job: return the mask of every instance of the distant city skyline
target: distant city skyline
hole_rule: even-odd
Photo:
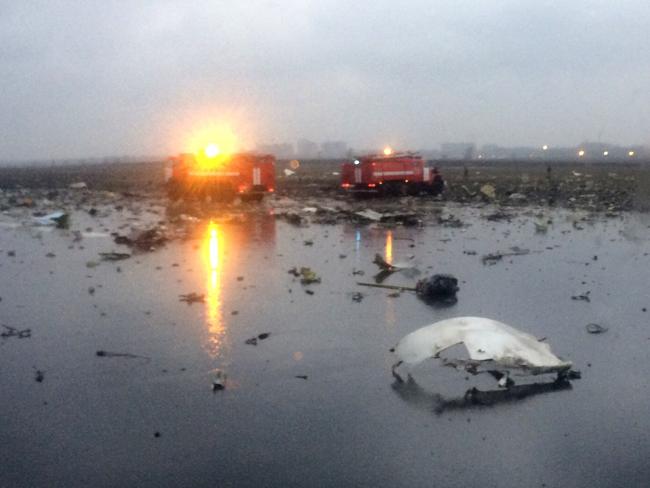
[[[650,147],[636,144],[624,146],[599,142],[585,141],[571,146],[553,146],[546,144],[535,146],[502,146],[495,144],[478,145],[471,142],[446,142],[430,147],[415,148],[389,147],[396,152],[415,152],[428,159],[449,160],[526,160],[551,161],[555,160],[572,161],[650,161]],[[387,146],[382,146],[371,148],[353,148],[344,141],[329,141],[317,142],[302,138],[294,142],[286,142],[263,144],[258,144],[253,148],[243,151],[273,154],[278,160],[299,159],[324,159],[341,160],[367,154],[380,154]],[[151,154],[147,155],[106,155],[81,158],[40,158],[17,160],[0,159],[0,164],[39,163],[37,164],[76,162],[85,161],[95,163],[120,161],[125,162],[133,162],[147,160],[164,160],[174,154]]]

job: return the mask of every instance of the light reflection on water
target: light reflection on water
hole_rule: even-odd
[[[224,234],[216,223],[210,222],[204,240],[204,252],[207,272],[205,309],[208,335],[206,345],[209,355],[213,358],[220,357],[223,351],[227,329],[223,317],[222,288],[224,241]]]
[[[232,222],[220,222],[213,220],[200,232],[201,246],[201,268],[205,274],[205,308],[204,312],[205,326],[203,347],[212,359],[228,359],[232,339],[230,329],[232,324],[228,314],[224,314],[224,310],[229,306],[229,301],[235,291],[227,287],[234,270],[238,269],[241,264],[238,260],[245,254],[244,250],[252,246],[275,246],[275,217],[269,214],[253,216]]]
[[[385,299],[385,323],[389,328],[393,328],[396,323],[395,304],[394,302],[395,298],[390,297],[387,292]],[[385,261],[391,265],[393,262],[393,230],[387,230],[385,240]]]

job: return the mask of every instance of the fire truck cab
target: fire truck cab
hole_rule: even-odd
[[[221,155],[214,157],[197,156],[190,153],[184,153],[170,158],[165,169],[165,180],[167,185],[169,197],[175,200],[182,198],[199,198],[209,196],[216,199],[223,200],[231,199],[238,195],[243,199],[250,200],[261,200],[265,194],[274,192],[275,186],[275,158],[271,155],[260,155],[244,153]]]
[[[437,168],[427,166],[421,156],[414,153],[398,153],[385,155],[368,155],[343,163],[341,170],[341,187],[345,190],[356,193],[413,194],[424,192],[435,195],[440,194],[444,189],[444,181]]]

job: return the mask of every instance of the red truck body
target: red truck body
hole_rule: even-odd
[[[427,166],[422,157],[416,154],[408,153],[387,156],[379,155],[370,155],[361,157],[352,161],[343,163],[341,170],[341,187],[347,191],[356,192],[390,193],[403,194],[416,194],[422,192],[437,194],[441,193],[444,188],[444,182],[436,168]]]
[[[234,154],[210,159],[204,158],[198,158],[194,155],[186,153],[170,158],[165,175],[170,195],[173,199],[196,196],[208,196],[220,198],[232,198],[238,194],[245,199],[260,199],[267,193],[275,192],[275,158],[271,155],[259,155],[244,153]]]

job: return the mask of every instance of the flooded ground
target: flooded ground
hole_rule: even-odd
[[[272,209],[198,223],[189,238],[170,242],[164,248],[116,262],[99,262],[99,252],[126,250],[113,242],[110,232],[130,219],[100,223],[79,210],[71,216],[76,228],[86,231],[81,242],[70,231],[21,225],[16,216],[0,221],[0,323],[17,331],[30,329],[30,338],[8,333],[0,341],[0,460],[0,486],[192,486],[390,486],[575,487],[643,486],[650,477],[650,418],[647,413],[650,336],[648,287],[650,218],[646,214],[622,213],[615,217],[593,216],[572,211],[519,209],[510,219],[486,220],[491,208],[448,207],[463,227],[336,224],[296,226],[275,218]],[[413,381],[398,384],[389,371],[395,359],[389,350],[405,333],[444,318],[469,315],[487,316],[547,339],[556,354],[573,361],[583,375],[568,388],[534,386],[492,395],[483,406],[462,399],[467,389],[496,390],[496,382],[483,376],[471,377],[429,361],[412,371]],[[412,263],[422,274],[395,273],[383,283],[412,286],[418,278],[434,273],[453,273],[459,280],[458,303],[445,307],[428,306],[412,293],[357,286],[356,281],[371,281],[378,270],[371,260],[379,252],[387,261]],[[303,285],[288,270],[308,266],[321,278],[321,284]],[[531,252],[485,264],[482,255],[508,251],[514,246]],[[604,334],[590,335],[584,327],[593,321],[610,329]],[[212,391],[218,369],[227,375],[225,390]],[[204,302],[184,303],[179,294],[202,294]],[[245,342],[264,333],[271,334],[254,345]],[[156,221],[156,212],[138,217]]]

